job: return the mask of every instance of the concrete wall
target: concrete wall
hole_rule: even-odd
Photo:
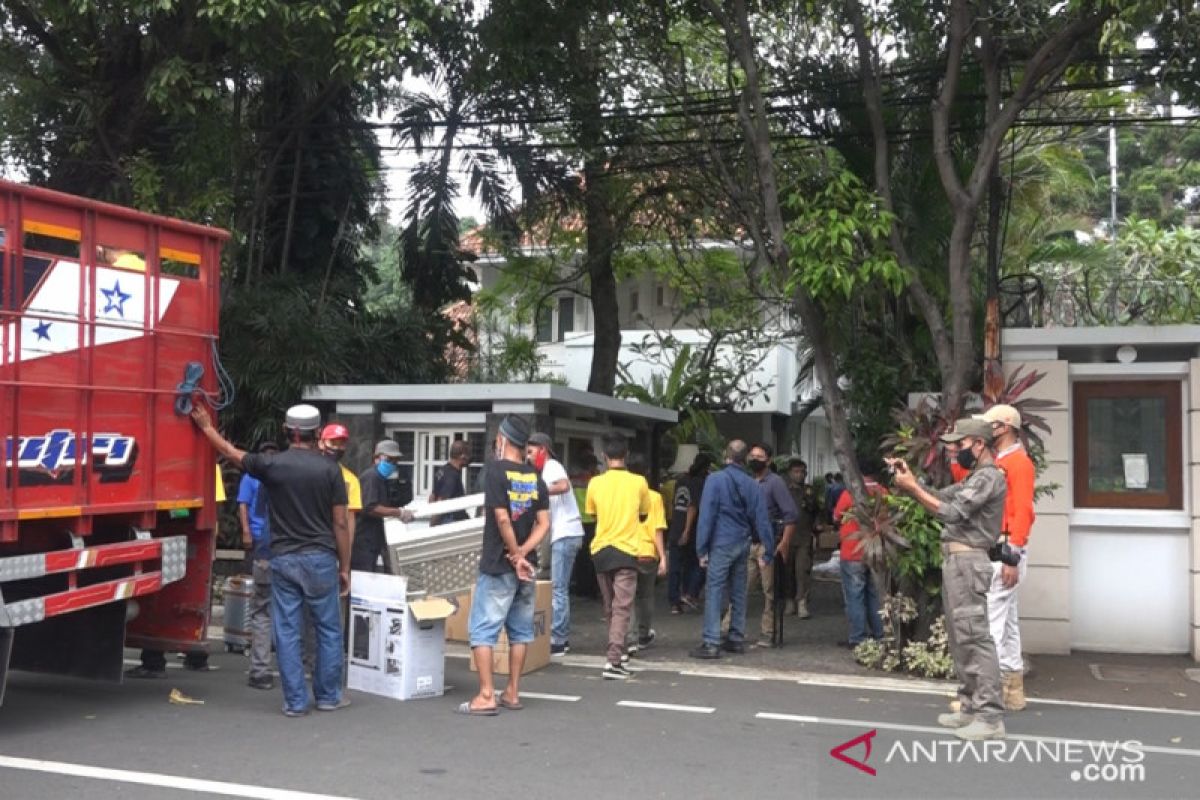
[[[1185,450],[1188,467],[1186,475],[1190,486],[1190,499],[1191,519],[1189,548],[1190,552],[1189,566],[1191,622],[1190,651],[1193,659],[1200,661],[1200,359],[1192,359],[1189,364],[1189,374],[1188,381],[1190,389],[1185,420],[1188,432],[1184,439],[1189,445]]]
[[[1070,514],[1072,507],[1071,471],[1068,461],[1071,450],[1070,408],[1070,382],[1066,360],[1005,363],[1006,371],[1011,373],[1022,367],[1046,373],[1045,377],[1029,391],[1031,396],[1056,402],[1060,408],[1042,413],[1052,431],[1044,438],[1047,467],[1038,480],[1038,484],[1058,484],[1051,496],[1042,495],[1034,508],[1037,518],[1030,539],[1028,573],[1020,595],[1021,632],[1023,648],[1028,652],[1060,654],[1069,652],[1071,635],[1070,618]]]

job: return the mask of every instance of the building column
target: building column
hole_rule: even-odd
[[[338,402],[330,421],[340,423],[348,429],[350,438],[344,462],[347,467],[357,474],[367,469],[374,460],[374,445],[383,436],[377,404],[367,402]]]
[[[1042,494],[1035,504],[1036,517],[1028,545],[1028,571],[1020,593],[1020,624],[1023,649],[1029,653],[1065,654],[1070,652],[1071,632],[1070,530],[1069,517],[1073,504],[1069,460],[1072,451],[1070,421],[1071,396],[1067,362],[1062,360],[1005,363],[1006,372],[1011,373],[1021,367],[1046,374],[1030,391],[1030,396],[1059,403],[1058,407],[1042,413],[1052,432],[1044,436],[1045,468],[1036,481],[1038,486],[1056,485],[1052,495]]]
[[[1186,478],[1189,484],[1191,514],[1190,545],[1190,625],[1190,650],[1193,660],[1200,662],[1200,359],[1194,359],[1190,361],[1187,411],[1184,419],[1189,431],[1185,433],[1185,441],[1190,443],[1188,449]]]

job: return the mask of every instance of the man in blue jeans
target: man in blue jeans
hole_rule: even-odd
[[[570,615],[570,585],[575,561],[584,537],[584,531],[578,506],[566,469],[557,459],[551,439],[547,434],[539,432],[530,436],[526,448],[526,458],[540,474],[549,494],[551,550],[552,609],[551,656],[563,656],[569,651]]]
[[[768,567],[775,549],[774,534],[761,489],[746,471],[748,448],[744,441],[732,440],[725,450],[725,468],[709,477],[705,483],[698,514],[696,547],[700,565],[708,569],[704,615],[703,643],[691,652],[693,658],[714,659],[721,657],[721,650],[739,654],[745,651],[744,639],[747,591],[747,562],[752,542],[763,546],[760,568]],[[722,642],[721,617],[727,597],[730,605],[729,636]]]
[[[272,615],[275,629],[276,654],[284,697],[283,713],[290,718],[309,714],[309,695],[301,659],[304,613],[310,615],[316,631],[316,660],[313,672],[313,691],[319,711],[332,711],[350,705],[342,690],[343,644],[339,595],[348,593],[350,574],[350,537],[348,524],[346,485],[336,461],[321,454],[317,448],[320,415],[317,409],[308,405],[294,406],[287,411],[284,429],[290,449],[278,454],[247,454],[226,441],[215,428],[209,413],[197,403],[191,417],[219,454],[261,481],[267,493],[271,546]]]
[[[855,535],[861,527],[853,514],[854,499],[849,491],[843,491],[831,515],[835,525],[839,525],[840,548],[839,559],[845,608],[849,629],[848,639],[838,642],[840,646],[853,648],[867,638],[883,639],[879,594],[875,575],[863,561],[861,543]],[[860,459],[859,466],[869,495],[876,496],[887,494],[886,490],[876,479],[879,469],[869,461]]]
[[[520,417],[508,416],[499,424],[494,444],[494,459],[486,464],[483,475],[485,519],[477,582],[474,591],[468,625],[472,657],[479,676],[479,691],[473,699],[459,704],[456,712],[474,716],[495,716],[501,707],[511,710],[521,710],[519,682],[529,643],[534,640],[534,607],[537,546],[549,530],[548,490],[532,465],[525,462],[525,448],[529,438],[528,424]],[[502,628],[506,630],[509,646],[509,683],[498,698],[493,688],[493,652]]]

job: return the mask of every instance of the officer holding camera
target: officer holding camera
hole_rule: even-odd
[[[1004,472],[994,463],[991,450],[992,424],[976,418],[959,419],[952,431],[940,437],[944,443],[958,446],[956,460],[961,467],[970,471],[964,480],[934,493],[919,484],[903,459],[888,459],[896,488],[909,494],[944,523],[942,535],[943,576],[943,603],[951,654],[960,683],[958,691],[960,710],[938,716],[938,724],[955,729],[955,735],[964,740],[1000,739],[1005,736],[999,662],[989,628],[987,594],[992,582],[993,568],[989,552],[1000,540],[1007,488]]]

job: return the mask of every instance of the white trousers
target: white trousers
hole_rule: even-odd
[[[1019,582],[1011,589],[1004,585],[1002,579],[1002,562],[993,562],[993,574],[992,583],[987,595],[989,623],[991,635],[995,644],[1001,672],[1023,672],[1018,609],[1018,597],[1019,591],[1026,578],[1027,564],[1027,553],[1021,549],[1022,557],[1019,567]]]

